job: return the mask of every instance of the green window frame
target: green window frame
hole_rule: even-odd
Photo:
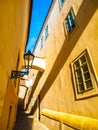
[[[92,56],[88,47],[82,52],[82,53],[71,62],[72,78],[72,84],[75,96],[75,100],[79,100],[89,98],[97,95],[98,97],[98,78],[94,63],[92,62],[94,62]]]
[[[93,84],[91,75],[91,71],[89,65],[88,59],[86,54],[83,55],[76,60],[73,64],[74,72],[76,83],[78,93],[82,93],[89,90],[93,89]]]

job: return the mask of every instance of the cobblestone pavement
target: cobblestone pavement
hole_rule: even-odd
[[[17,117],[14,129],[12,130],[49,130],[46,126],[41,123],[36,119],[32,118],[34,117],[28,114],[24,112],[26,111],[18,111],[17,116]]]

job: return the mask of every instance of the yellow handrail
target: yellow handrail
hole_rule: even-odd
[[[98,130],[98,120],[86,117],[80,116],[75,115],[61,112],[53,111],[54,110],[43,109],[41,113],[43,115],[55,120],[67,125],[74,128],[82,130],[82,129],[85,130]]]

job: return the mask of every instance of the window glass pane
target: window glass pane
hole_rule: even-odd
[[[71,20],[70,15],[69,13],[68,18],[69,29],[68,27],[69,31],[69,33],[72,29]]]
[[[77,78],[78,82],[78,83],[82,83],[83,81],[82,76],[81,76]]]
[[[48,34],[48,24],[45,29],[45,38],[47,38]]]
[[[83,92],[84,91],[84,87],[83,83],[81,84],[79,84],[79,92]]]
[[[77,71],[76,69],[76,77],[81,76],[81,72],[79,68]]]
[[[84,62],[86,62],[86,60],[85,56],[82,56],[80,59],[82,65]]]
[[[88,67],[87,64],[84,64],[82,67],[83,73],[87,72],[88,71]]]
[[[76,85],[78,92],[78,93],[85,92],[88,90],[92,89],[93,87],[93,83],[91,78],[92,74],[91,76],[92,73],[89,71],[91,71],[89,67],[89,64],[87,55],[85,54],[83,55],[82,53],[82,57],[81,55],[78,59],[76,59],[73,65],[75,79],[76,81]]]
[[[84,76],[85,80],[86,80],[90,79],[90,75],[89,72],[85,73]]]
[[[71,30],[70,22],[69,21],[67,17],[66,22],[67,31],[70,32]]]
[[[88,90],[89,89],[92,88],[92,84],[91,80],[90,80],[86,82],[86,86]]]
[[[59,0],[60,8],[61,8],[65,0]]]
[[[75,22],[72,10],[71,10],[70,14],[69,12],[70,20],[72,28],[75,26]]]
[[[61,0],[61,1],[63,4],[65,0]]]
[[[68,33],[69,33],[74,29],[75,25],[75,19],[73,13],[73,11],[71,10],[68,15],[65,21],[66,21],[66,25]]]
[[[61,6],[63,4],[65,0],[60,0]]]
[[[77,69],[79,66],[79,61],[76,61],[74,64],[75,69]]]
[[[73,20],[71,20],[72,30],[75,26],[75,21]]]
[[[41,42],[41,49],[43,46],[43,37],[42,35]]]

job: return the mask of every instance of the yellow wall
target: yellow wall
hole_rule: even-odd
[[[13,116],[14,116],[14,110],[17,103],[18,84],[19,80],[17,80],[16,87],[16,89],[14,85],[15,81],[11,79],[10,80],[11,72],[12,70],[21,69],[21,68],[23,64],[23,56],[27,39],[28,29],[29,20],[30,8],[30,0],[2,0],[4,1],[0,1],[0,74],[1,72],[0,79],[0,130],[6,130],[8,115],[9,107],[11,103],[13,107],[12,117]],[[12,122],[10,129],[11,130],[12,128],[15,117],[14,117]],[[19,64],[17,67],[18,60],[19,58]],[[11,83],[12,82],[13,85],[12,86],[10,82],[9,84],[9,79]]]
[[[2,116],[0,119],[0,129],[3,130],[9,129],[10,130],[14,127],[14,124],[16,120],[16,115],[18,103],[18,98],[15,92],[13,84],[11,79],[8,80],[7,88],[6,92],[5,99],[3,107]],[[10,112],[10,108],[11,106],[11,110]]]
[[[84,116],[98,119],[98,96],[95,96],[81,100],[75,100],[75,96],[73,88],[74,86],[72,82],[72,76],[71,72],[70,63],[78,56],[87,48],[89,49],[90,55],[91,56],[95,71],[96,71],[96,75],[98,75],[98,57],[97,59],[98,51],[98,28],[98,22],[97,18],[98,14],[98,1],[96,0],[79,0],[73,1],[75,0],[68,1],[70,0],[65,0],[65,2],[61,10],[59,8],[58,1],[56,1],[53,11],[51,9],[50,13],[47,18],[46,25],[48,22],[49,30],[49,35],[45,42],[43,47],[40,53],[38,52],[39,50],[40,40],[41,36],[40,36],[34,52],[36,55],[40,55],[44,57],[46,57],[46,69],[44,73],[39,81],[33,96],[36,100],[38,94],[39,96],[40,94],[40,111],[44,108],[50,109],[53,110],[65,112],[77,115],[81,115]],[[77,28],[68,38],[66,35],[63,24],[64,20],[66,17],[71,7],[74,9],[77,20]],[[50,125],[50,120],[48,120],[46,124],[48,126],[52,129],[55,123],[52,123],[52,119]],[[45,123],[46,119],[43,117],[41,121]],[[97,95],[98,95],[98,90],[95,91],[97,91]]]

